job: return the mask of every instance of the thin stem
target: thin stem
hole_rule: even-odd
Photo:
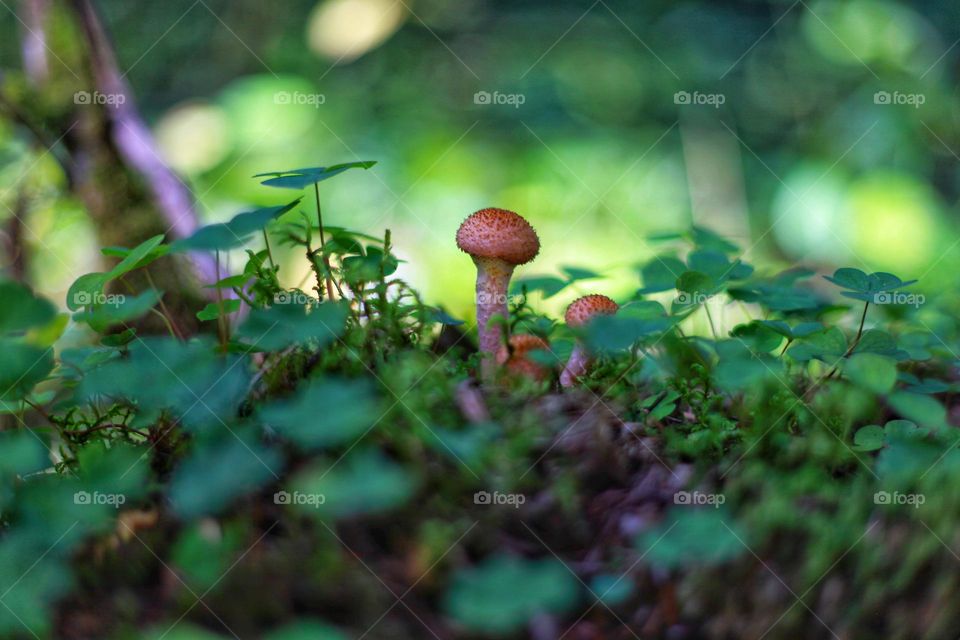
[[[272,253],[271,247],[265,226],[262,230],[262,232],[269,261],[272,269],[276,272],[276,265]]]
[[[862,337],[867,313],[869,305],[869,301],[866,301],[864,307],[861,317],[857,334],[850,346],[841,358],[837,361],[838,363],[851,355],[856,347],[859,343]],[[839,372],[839,363],[820,381],[832,379]],[[820,383],[818,382],[810,390],[817,388]]]
[[[23,402],[28,405],[40,414],[44,418],[48,421],[52,423],[53,422],[50,416],[41,406],[37,405],[24,397]]]
[[[788,348],[792,343],[793,342],[793,338],[788,338],[786,343],[781,351],[778,357],[782,357]]]
[[[326,269],[326,286],[329,300],[332,300],[334,296],[334,289],[330,269],[329,259],[325,251],[325,234],[322,219],[322,212],[320,203],[318,183],[314,183],[315,197],[316,201],[320,240],[320,246],[323,264]]]
[[[168,331],[174,339],[182,341],[182,337],[178,335],[175,331],[173,326],[168,318],[165,314],[161,312],[156,309],[151,308],[149,312],[160,318],[164,323]]]
[[[175,329],[167,315],[154,308],[152,308],[148,311],[162,320],[171,336],[182,341],[183,339],[175,330]],[[121,276],[118,280],[133,296],[137,293],[134,287]],[[124,322],[123,326],[128,329],[131,328]],[[148,283],[153,284],[148,281]]]
[[[238,297],[243,301],[252,309],[257,308],[255,303],[238,287],[233,287],[233,290]]]
[[[218,330],[221,346],[225,351],[227,346],[227,329],[225,325],[223,298],[221,288],[215,287],[218,310],[218,319],[217,317]],[[220,253],[217,249],[215,256],[216,263],[215,264],[217,282],[220,282]]]
[[[717,333],[711,313],[709,309],[708,303],[704,303],[703,307],[706,313],[709,323],[713,337],[716,341],[718,338]]]
[[[110,428],[114,428],[123,431],[139,435],[145,438],[149,438],[149,433],[121,424],[108,423],[96,426],[90,428],[78,431],[64,431],[64,435],[77,436],[85,436],[97,431]]]
[[[128,432],[137,434],[145,438],[149,438],[149,433],[121,424],[108,423],[108,424],[97,425],[80,431],[63,431],[64,434],[76,436],[84,436],[99,430],[110,428],[116,428]],[[42,417],[56,428],[60,430],[60,425],[54,421],[48,412],[40,406],[25,398],[24,397],[23,402],[39,413]]]
[[[862,336],[864,328],[865,320],[867,313],[869,305],[869,301],[866,301],[864,307],[863,312],[861,317],[857,335],[856,335],[855,339],[847,353],[848,356],[858,344]]]
[[[179,330],[174,321],[173,317],[163,300],[162,294],[151,277],[149,270],[144,269],[145,278],[150,286],[160,294],[159,305],[162,312],[161,314],[164,319],[168,329],[174,337],[182,341],[184,340],[183,334]]]

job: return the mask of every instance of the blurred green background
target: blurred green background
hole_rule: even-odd
[[[120,64],[165,158],[193,190],[205,221],[224,220],[249,205],[278,204],[286,195],[250,179],[258,172],[366,159],[380,161],[370,172],[352,172],[322,185],[325,222],[378,234],[392,228],[404,278],[459,318],[472,316],[474,266],[453,244],[456,228],[468,213],[488,205],[512,209],[527,217],[541,234],[542,253],[517,276],[554,274],[564,265],[590,267],[606,278],[580,282],[543,306],[553,312],[573,297],[593,290],[624,299],[641,285],[635,268],[658,250],[647,236],[699,224],[735,239],[763,272],[802,263],[824,270],[846,265],[922,279],[917,290],[933,292],[958,269],[958,96],[955,88],[960,58],[960,4],[942,1],[672,1],[290,0],[277,4],[251,0],[97,1]],[[98,266],[98,241],[81,205],[70,195],[59,167],[12,120],[0,123],[0,219],[27,193],[27,245],[31,253],[30,278],[46,294],[61,300],[71,279]],[[0,65],[7,83],[21,72],[22,6],[0,2]],[[306,263],[289,255],[288,283],[295,284],[306,274]]]

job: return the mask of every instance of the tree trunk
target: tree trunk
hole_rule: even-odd
[[[61,160],[72,192],[85,204],[103,246],[133,246],[154,235],[163,234],[174,238],[188,236],[199,224],[190,191],[160,157],[151,134],[137,108],[132,92],[119,70],[111,43],[90,0],[70,0],[66,4],[53,0],[24,0],[21,13],[30,19],[24,30],[24,70],[36,94],[16,105],[5,99],[7,109],[50,151],[60,141],[68,153],[55,155]],[[148,274],[131,274],[125,284],[138,291],[154,284],[165,293],[165,301],[179,327],[189,334],[198,328],[194,312],[205,300],[200,286],[215,279],[216,267],[212,256],[198,256],[193,259],[166,257],[151,265]],[[58,51],[59,60],[38,59],[40,47],[49,55],[46,27],[53,11],[60,11],[75,24],[80,42],[73,57]],[[164,326],[149,319],[141,327],[146,330],[159,330]],[[38,105],[57,105],[46,113],[40,111]]]

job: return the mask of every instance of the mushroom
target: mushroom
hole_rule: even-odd
[[[530,262],[539,252],[540,244],[536,232],[524,218],[511,211],[495,208],[486,208],[473,213],[459,227],[456,237],[458,247],[471,256],[477,268],[476,294],[478,335],[480,351],[484,356],[483,369],[486,375],[491,373],[504,334],[500,326],[490,327],[491,317],[498,315],[508,319],[507,299],[509,282],[515,266]]]
[[[595,317],[601,315],[615,315],[619,307],[613,300],[603,295],[594,294],[582,297],[569,304],[565,314],[565,321],[570,328],[579,328],[585,326]],[[576,379],[586,374],[591,360],[591,356],[586,347],[578,340],[570,357],[560,377],[560,382],[563,387],[569,387],[573,385]]]
[[[515,334],[509,337],[508,344],[501,345],[498,351],[496,360],[498,364],[505,367],[508,373],[520,377],[525,377],[540,382],[551,379],[553,371],[548,367],[532,360],[527,357],[530,352],[538,350],[550,350],[549,343],[544,339],[534,335],[526,334]]]

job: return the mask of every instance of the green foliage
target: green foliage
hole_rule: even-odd
[[[292,399],[279,400],[265,405],[259,412],[261,419],[286,438],[307,449],[325,448],[350,443],[376,425],[377,418],[381,415],[370,383],[364,380],[325,379],[312,381]],[[317,420],[317,412],[320,407],[324,408],[321,419]]]
[[[221,511],[234,499],[254,492],[264,485],[278,478],[283,469],[282,457],[276,448],[267,446],[257,441],[250,429],[224,427],[226,433],[202,442],[183,460],[170,481],[170,498],[177,513],[187,519]]]
[[[249,374],[238,355],[216,355],[210,340],[197,338],[185,344],[173,339],[149,337],[135,339],[122,353],[99,352],[105,360],[90,367],[75,391],[75,400],[93,402],[103,398],[135,406],[138,414],[134,424],[146,425],[160,418],[162,412],[168,411],[188,429],[199,429],[205,426],[218,426],[231,420],[249,384]]]
[[[885,426],[881,427],[877,425],[868,425],[859,429],[854,438],[854,451],[873,451],[881,449],[888,444],[919,437],[923,435],[915,423],[907,420],[898,419],[887,422]]]
[[[479,566],[462,570],[455,575],[445,600],[447,612],[466,628],[502,633],[518,628],[538,613],[563,613],[575,605],[579,597],[579,586],[576,579],[562,563],[552,558],[536,561],[523,560],[509,556],[499,555],[488,559]]]
[[[12,282],[0,282],[0,298],[3,302],[0,312],[0,334],[6,335],[20,332],[49,323],[56,315],[56,307],[48,301],[37,297],[28,288],[21,284]]]
[[[170,247],[170,251],[174,252],[197,251],[222,251],[244,246],[250,239],[253,234],[258,233],[269,223],[275,220],[298,205],[299,199],[285,205],[258,209],[253,211],[241,213],[235,216],[229,222],[210,225],[200,228],[189,237],[175,242]]]
[[[103,333],[113,327],[120,325],[125,325],[143,316],[155,307],[163,294],[151,288],[137,295],[128,297],[124,296],[117,298],[115,302],[87,305],[84,311],[74,314],[73,319],[77,322],[82,322],[87,324],[95,331]]]
[[[858,303],[853,309],[827,301],[803,282],[814,273],[800,268],[768,274],[738,259],[736,246],[701,227],[655,239],[670,246],[639,268],[642,288],[618,310],[575,329],[542,312],[526,293],[546,298],[604,275],[583,267],[561,266],[559,276],[519,278],[506,327],[550,339],[550,348],[529,353],[529,360],[557,373],[576,345],[593,358],[580,389],[562,390],[551,381],[477,380],[461,321],[422,300],[400,277],[389,231],[381,237],[323,224],[320,210],[303,211],[296,202],[249,211],[169,245],[159,236],[135,247],[104,250],[117,266],[80,277],[70,289],[67,315],[20,284],[0,283],[0,411],[9,428],[0,433],[1,572],[24,576],[2,600],[0,635],[17,635],[27,623],[40,635],[55,636],[59,611],[92,606],[95,594],[131,591],[158,571],[175,571],[187,618],[164,637],[203,637],[189,597],[210,591],[219,606],[254,583],[279,595],[230,609],[248,637],[337,639],[365,633],[352,620],[368,618],[385,585],[404,585],[375,615],[404,593],[454,634],[479,633],[521,638],[534,625],[578,620],[593,610],[635,611],[658,597],[649,575],[711,598],[718,571],[751,576],[759,557],[802,583],[816,580],[841,560],[857,568],[845,578],[859,590],[875,571],[876,538],[863,536],[872,521],[896,528],[921,513],[931,527],[949,526],[960,496],[942,488],[960,467],[951,408],[960,331],[950,306],[903,311],[876,297],[915,283],[889,274],[840,269],[827,278]],[[173,253],[229,250],[245,255],[240,272],[207,284],[210,301],[189,312],[205,323],[199,336],[183,336],[154,287],[122,295],[137,270]],[[369,162],[269,174],[268,186],[302,189]],[[297,288],[286,288],[273,247],[284,244],[305,261],[312,276]],[[921,544],[903,561],[904,593],[941,551]],[[420,638],[387,610],[383,633]],[[169,335],[148,335],[140,322],[148,314],[163,319]],[[58,344],[70,321],[88,337]],[[910,503],[877,503],[874,495],[908,496]],[[323,619],[299,618],[293,602]],[[681,502],[680,495],[708,497],[708,502]],[[121,629],[107,617],[101,635]]]
[[[602,279],[602,275],[592,270],[573,266],[561,266],[560,269],[565,277],[561,278],[553,276],[525,276],[514,279],[511,284],[511,292],[525,294],[539,292],[544,300],[551,298],[577,282],[584,280]]]
[[[893,274],[882,272],[867,274],[857,269],[851,268],[843,268],[838,270],[831,276],[823,276],[829,281],[844,289],[842,295],[850,298],[867,302],[876,302],[877,295],[886,292],[891,292],[918,282],[914,280],[905,282]]]
[[[375,513],[395,508],[410,499],[417,485],[417,478],[411,471],[386,459],[383,455],[371,450],[356,450],[341,461],[309,468],[298,474],[291,482],[292,495],[308,496],[305,502],[298,502],[294,499],[294,507],[318,518],[338,518],[360,514]]]
[[[266,636],[264,640],[346,640],[346,636],[335,628],[317,621],[309,620],[301,620],[289,624],[279,629],[273,631]]]
[[[294,304],[280,304],[263,309],[254,309],[236,335],[253,349],[264,350],[276,350],[307,341],[315,341],[321,347],[335,340],[341,335],[348,312],[343,304],[329,302],[310,307]]]
[[[896,362],[889,358],[871,352],[853,353],[843,368],[845,375],[854,383],[877,394],[885,394],[892,390],[897,378]]]
[[[669,569],[692,565],[706,565],[724,562],[748,552],[745,534],[723,508],[695,509],[688,507],[678,507],[668,512],[662,524],[644,534],[636,541],[639,549],[647,554],[654,565]]]

